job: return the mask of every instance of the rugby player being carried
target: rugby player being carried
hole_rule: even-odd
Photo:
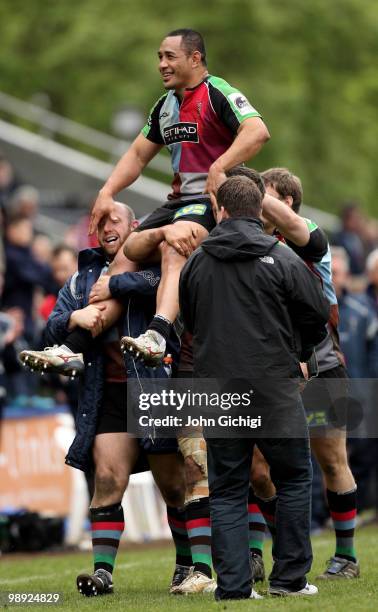
[[[136,338],[126,336],[122,338],[122,347],[133,352],[148,365],[157,365],[164,357],[171,326],[178,314],[178,285],[180,272],[187,258],[215,226],[209,194],[216,190],[219,180],[224,178],[225,171],[254,157],[269,138],[269,133],[259,114],[241,93],[221,78],[208,74],[204,42],[200,33],[187,29],[171,31],[161,44],[158,52],[160,72],[166,92],[154,105],[146,125],[116,166],[97,198],[91,216],[90,232],[94,231],[102,217],[112,211],[116,194],[133,183],[150,161],[165,144],[170,152],[174,176],[172,193],[168,196],[168,202],[156,210],[129,236],[124,248],[125,255],[131,260],[140,262],[161,260],[162,276],[158,291],[156,313],[146,332]]]

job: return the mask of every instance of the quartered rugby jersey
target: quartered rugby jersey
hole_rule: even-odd
[[[171,90],[162,96],[152,108],[148,121],[142,131],[144,137],[157,144],[165,144],[170,151],[174,178],[172,185],[173,191],[169,198],[189,198],[203,194],[209,168],[231,145],[242,122],[248,118],[261,116],[240,91],[230,85],[223,79],[208,75],[198,86],[185,90],[182,100]]]

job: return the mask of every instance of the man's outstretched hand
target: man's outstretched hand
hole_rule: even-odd
[[[114,211],[115,203],[112,197],[108,193],[100,191],[92,209],[90,218],[88,234],[90,235],[94,234],[100,222],[103,217],[110,214]]]
[[[182,256],[188,258],[195,249],[197,245],[196,241],[198,233],[197,229],[194,229],[191,223],[185,222],[170,225],[163,227],[164,237],[165,241],[170,245]]]

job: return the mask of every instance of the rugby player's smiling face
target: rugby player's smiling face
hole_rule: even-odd
[[[98,228],[98,240],[100,245],[104,251],[111,259],[115,256],[126,240],[131,231],[131,224],[126,209],[123,207],[116,205],[114,212],[104,217],[101,221]]]
[[[159,70],[162,76],[163,82],[165,89],[173,89],[177,92],[191,86],[194,74],[193,65],[193,60],[192,56],[187,56],[184,50],[181,46],[182,36],[171,36],[164,39],[158,52],[159,64]]]

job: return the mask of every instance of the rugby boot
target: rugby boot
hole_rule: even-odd
[[[103,569],[98,569],[92,575],[86,574],[81,574],[78,576],[76,581],[79,592],[83,595],[88,597],[109,594],[113,592],[113,588],[112,575],[107,571]]]
[[[253,583],[261,581],[261,582],[265,580],[265,571],[264,562],[262,556],[256,553],[252,552],[250,554],[250,562],[251,566]]]
[[[56,373],[67,376],[75,377],[83,372],[85,367],[82,353],[74,353],[64,345],[60,346],[56,345],[53,347],[46,347],[43,351],[23,350],[19,355],[20,361],[32,371],[36,370],[42,373]]]
[[[207,576],[203,573],[199,571],[194,571],[194,568],[190,568],[189,574],[180,585],[170,592],[174,594],[182,594],[184,595],[196,593],[211,593],[215,592],[217,586],[215,580]]]
[[[324,573],[316,577],[316,580],[325,580],[348,579],[358,578],[360,575],[360,569],[358,561],[356,562],[340,557],[334,556],[327,563],[327,567]]]
[[[174,593],[176,588],[180,586],[182,583],[187,577],[190,571],[191,567],[182,565],[176,564],[175,568],[171,582],[169,591],[172,595]]]
[[[121,350],[124,352],[129,351],[131,355],[137,359],[141,359],[147,366],[155,367],[161,364],[166,351],[166,342],[164,338],[154,330],[147,330],[145,333],[136,338],[125,336],[121,338]]]

